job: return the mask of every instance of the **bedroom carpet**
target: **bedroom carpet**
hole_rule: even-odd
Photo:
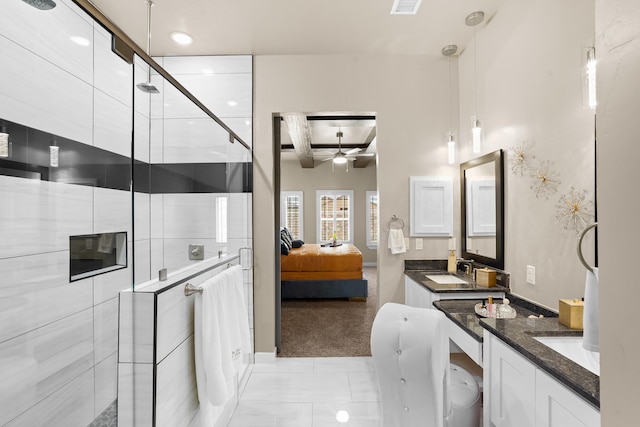
[[[368,280],[368,297],[366,302],[341,299],[283,300],[281,306],[281,350],[277,357],[341,357],[370,356],[370,332],[377,308],[376,288],[377,278],[377,269],[373,267],[363,267],[364,277]]]

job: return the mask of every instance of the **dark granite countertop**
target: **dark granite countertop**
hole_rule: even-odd
[[[517,313],[517,317],[513,319],[495,319],[481,318],[475,314],[474,305],[482,300],[443,300],[434,302],[434,306],[442,311],[455,323],[481,343],[483,328],[488,330],[541,369],[575,392],[596,407],[600,408],[600,397],[599,376],[593,373],[536,340],[535,336],[582,336],[582,331],[571,329],[559,323],[557,314],[511,295],[507,296]],[[527,318],[531,314],[544,314],[544,318]]]
[[[416,282],[421,284],[432,292],[439,293],[472,292],[504,293],[510,291],[507,288],[497,285],[493,287],[485,287],[476,285],[476,284],[471,277],[464,275],[461,271],[454,275],[468,282],[464,284],[439,284],[427,278],[426,275],[451,274],[443,270],[405,270],[403,273]]]
[[[475,305],[484,301],[480,299],[459,300],[453,299],[436,301],[433,304],[436,308],[444,312],[447,317],[449,318],[477,341],[482,342],[483,328],[478,321],[482,318],[475,313]],[[522,299],[510,294],[505,295],[509,300],[512,307],[516,312],[516,318],[525,318],[531,315],[542,315],[546,317],[558,317],[556,313],[542,308]],[[501,304],[503,299],[494,299],[494,303]]]

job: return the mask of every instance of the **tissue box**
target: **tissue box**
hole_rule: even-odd
[[[573,329],[583,329],[583,319],[584,303],[582,300],[572,299],[561,299],[559,302],[559,320],[561,324]]]
[[[486,268],[481,269],[476,269],[476,285],[484,287],[494,287],[496,284],[496,271]]]

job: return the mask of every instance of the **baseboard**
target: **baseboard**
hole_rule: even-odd
[[[277,348],[276,350],[275,346],[273,352],[256,352],[254,358],[255,356],[255,362],[256,364],[261,363],[275,363],[276,359]]]

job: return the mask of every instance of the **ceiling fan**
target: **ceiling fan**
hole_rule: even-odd
[[[332,160],[334,164],[344,164],[350,161],[356,160],[356,154],[362,149],[358,148],[354,148],[350,150],[346,151],[342,151],[341,146],[341,140],[343,136],[342,131],[338,131],[336,135],[338,138],[338,151],[332,154],[332,156],[321,160],[324,161],[322,162]]]

